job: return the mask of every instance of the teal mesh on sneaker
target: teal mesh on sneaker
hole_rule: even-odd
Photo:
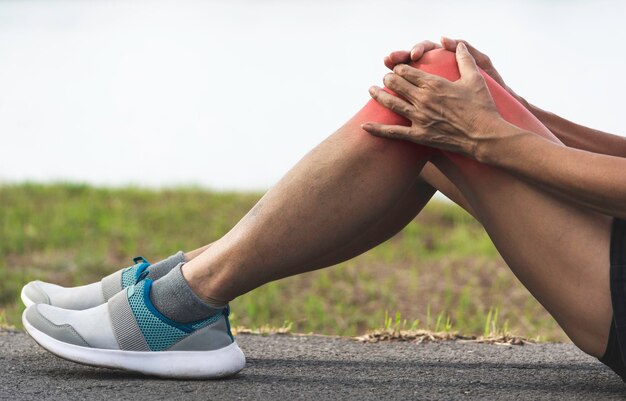
[[[204,320],[188,324],[181,324],[173,321],[164,316],[153,306],[149,296],[152,283],[151,279],[145,279],[131,286],[127,290],[128,300],[132,311],[139,327],[148,345],[152,351],[161,351],[170,347],[194,331],[217,321],[223,314],[219,313]]]
[[[127,268],[122,271],[122,276],[121,280],[122,288],[125,288],[135,284],[139,281],[141,274],[151,265],[144,257],[139,256],[132,259],[136,264]]]

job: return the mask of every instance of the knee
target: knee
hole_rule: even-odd
[[[420,60],[410,64],[414,67],[429,73],[443,77],[452,81],[457,80],[460,76],[456,60],[455,53],[441,49],[426,52]],[[368,104],[355,116],[360,120],[366,115],[369,121],[381,122],[386,124],[411,126],[411,122],[406,119],[383,107],[373,100],[369,100]],[[388,92],[395,95],[391,90],[383,88]]]
[[[521,128],[535,133],[555,143],[561,143],[538,119],[503,88],[490,77],[483,72],[486,82],[488,88],[499,112],[505,120]],[[455,81],[459,79],[460,75],[455,53],[442,49],[437,49],[425,53],[421,59],[410,65],[425,72],[443,77],[451,81]]]
[[[425,53],[417,62],[410,63],[412,66],[428,73],[440,76],[449,80],[454,81],[458,80],[460,76],[456,59],[455,53],[442,49],[437,49]]]

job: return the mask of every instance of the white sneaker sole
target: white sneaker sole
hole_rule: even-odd
[[[23,303],[26,307],[27,308],[36,303],[29,298],[28,297],[25,292],[25,287],[27,286],[24,286],[21,291],[21,292],[20,296]]]
[[[245,357],[236,342],[217,350],[207,351],[171,351],[149,352],[114,350],[84,347],[63,342],[53,338],[35,328],[28,322],[23,313],[22,320],[23,324],[29,335],[41,346],[52,353],[62,358],[75,362],[92,366],[119,369],[166,378],[195,379],[208,379],[225,377],[233,375],[242,370],[245,365]]]

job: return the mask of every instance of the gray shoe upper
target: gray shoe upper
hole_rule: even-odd
[[[68,310],[49,305],[33,305],[25,311],[24,317],[27,322],[37,330],[59,341],[83,347],[107,349],[116,349],[128,351],[153,351],[146,340],[146,335],[158,335],[165,326],[158,328],[143,325],[144,332],[140,327],[137,318],[129,303],[127,290],[120,292],[105,304],[90,309],[79,311]],[[160,351],[208,351],[220,349],[233,343],[230,333],[226,315],[222,313],[216,315],[212,322],[186,334],[181,332],[180,338]]]
[[[107,302],[111,318],[111,322],[116,340],[121,349],[131,351],[151,351],[139,327],[128,301],[127,291],[123,291],[118,293]]]
[[[122,278],[123,268],[105,277],[101,281],[101,287],[103,298],[106,302],[123,289],[122,282]]]
[[[38,284],[40,282],[37,281],[33,282],[29,282],[24,288],[24,292],[30,301],[36,304],[50,304],[50,299],[46,292],[45,293]]]
[[[90,346],[80,334],[69,324],[64,324],[58,325],[53,323],[44,316],[40,312],[36,304],[25,310],[25,317],[29,324],[30,324],[38,330],[53,338],[63,342],[85,347],[89,347]]]
[[[122,279],[123,272],[129,268],[119,270],[105,277],[101,281],[77,287],[65,287],[40,281],[30,282],[24,286],[22,296],[26,305],[35,304],[47,304],[74,310],[85,310],[100,305],[106,302],[125,287],[135,283],[135,278],[129,281]],[[183,251],[179,252],[147,268],[149,278],[155,280],[165,275],[174,267],[185,260]],[[145,259],[138,257],[135,261],[141,260],[146,263]]]
[[[121,350],[138,351],[152,351],[145,338],[145,334],[140,327],[129,301],[128,291],[122,291],[114,296],[108,303],[113,329],[117,341]],[[215,321],[190,333],[164,350],[171,351],[207,351],[219,349],[229,345],[234,341],[230,337],[228,324],[224,315],[219,311]],[[143,329],[146,330],[151,330],[151,324]],[[142,296],[139,294],[135,293],[131,296]]]
[[[77,287],[64,287],[54,284],[38,281],[34,281],[25,285],[22,292],[22,297],[25,298],[24,302],[29,306],[29,301],[35,304],[46,304],[74,310],[82,310],[94,307],[104,303],[101,287],[99,282]]]
[[[223,316],[213,324],[197,330],[177,343],[171,346],[167,351],[206,351],[219,349],[230,345],[232,341],[228,334],[226,320]]]

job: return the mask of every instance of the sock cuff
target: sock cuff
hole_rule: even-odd
[[[204,319],[222,312],[224,307],[215,307],[208,304],[197,295],[193,291],[184,277],[182,271],[183,261],[172,269],[164,276],[153,283],[151,290],[150,297],[155,307],[164,315],[175,322],[184,323],[189,323]]]
[[[189,292],[195,299],[195,300],[204,305],[208,308],[211,308],[217,311],[220,311],[225,308],[228,304],[215,304],[208,302],[200,297],[192,290],[184,276],[182,272],[182,268],[186,262],[182,262],[173,269],[176,276],[180,276],[180,280],[184,283]]]
[[[179,264],[185,262],[184,252],[180,251],[179,252],[148,267],[148,277],[153,280],[159,279],[167,274],[175,267]]]

